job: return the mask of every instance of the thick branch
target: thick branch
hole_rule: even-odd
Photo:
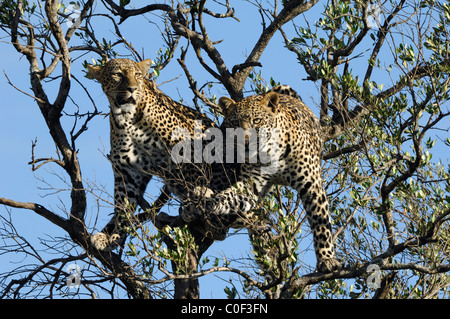
[[[53,35],[58,43],[59,48],[59,52],[62,56],[62,76],[59,91],[56,99],[54,103],[54,107],[56,107],[55,113],[59,113],[64,106],[70,89],[70,56],[65,37],[57,16],[58,9],[59,3],[57,0],[47,0],[46,2],[45,9],[50,27]]]
[[[276,16],[272,22],[262,33],[250,54],[244,63],[238,65],[234,68],[234,72],[230,73],[221,55],[215,47],[213,42],[209,38],[204,25],[202,16],[203,12],[211,14],[204,6],[206,1],[200,1],[199,6],[197,20],[201,33],[199,33],[189,28],[183,14],[187,12],[179,7],[177,12],[171,6],[160,4],[152,4],[139,9],[126,9],[118,5],[112,0],[102,0],[109,6],[112,13],[121,17],[121,22],[132,16],[138,15],[157,10],[167,13],[175,33],[189,39],[194,47],[199,60],[208,72],[223,84],[232,98],[238,100],[243,97],[243,89],[246,79],[253,69],[253,67],[259,65],[258,62],[263,52],[276,31],[280,29],[284,24],[290,21],[300,14],[308,10],[318,2],[318,0],[314,0],[307,2],[300,0],[295,0],[287,1],[280,13]],[[205,64],[200,55],[200,49],[205,51],[214,64],[218,74]],[[232,12],[227,4],[227,13],[223,17],[228,16],[233,17]]]
[[[293,19],[300,14],[307,11],[313,7],[319,0],[313,0],[305,2],[302,0],[299,1],[293,0],[286,2],[283,8],[278,15],[272,22],[263,32],[246,60],[245,63],[253,63],[259,61],[261,56],[268,44],[270,40],[277,31],[285,24]],[[246,79],[251,72],[253,68],[247,68],[238,73],[240,77],[235,80],[241,81]]]
[[[168,12],[175,13],[171,6],[163,4],[151,4],[139,9],[126,9],[118,5],[112,0],[102,0],[104,4],[106,3],[110,6],[112,13],[121,17],[119,24],[120,24],[130,17],[158,10]]]

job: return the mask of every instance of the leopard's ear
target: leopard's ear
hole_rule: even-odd
[[[267,110],[273,113],[276,113],[277,111],[279,101],[279,97],[277,93],[275,92],[270,92],[266,94],[261,101],[262,106]]]
[[[153,62],[151,59],[147,59],[137,63],[137,65],[138,67],[144,75],[145,76],[147,75]]]
[[[223,116],[227,117],[228,116],[234,111],[236,107],[236,103],[233,99],[226,97],[221,97],[218,104],[219,106],[218,112],[220,112]]]
[[[102,67],[97,65],[93,65],[87,64],[86,66],[87,70],[88,70],[86,75],[85,76],[86,78],[91,79],[95,79],[99,80]]]

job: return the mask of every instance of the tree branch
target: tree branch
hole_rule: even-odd
[[[325,141],[333,139],[341,135],[344,131],[346,126],[350,123],[359,121],[371,111],[373,107],[370,105],[377,105],[376,101],[380,101],[385,100],[401,91],[413,81],[432,75],[437,68],[450,67],[450,59],[446,59],[441,62],[433,64],[416,66],[410,71],[399,79],[399,81],[391,87],[373,96],[372,101],[366,98],[360,97],[363,101],[350,112],[348,118],[350,122],[348,123],[340,123],[323,127],[325,135]]]
[[[261,56],[274,34],[285,24],[293,19],[300,14],[307,11],[313,7],[318,1],[318,0],[305,1],[301,0],[292,0],[290,1],[286,1],[284,6],[278,15],[274,19],[270,25],[266,28],[264,30],[245,62],[246,63],[253,63],[259,61]],[[237,82],[243,82],[248,76],[251,72],[253,68],[248,68],[237,73],[235,77]]]
[[[65,219],[52,212],[43,206],[35,203],[25,202],[20,202],[0,197],[0,204],[2,204],[11,207],[32,210],[52,223],[58,226],[67,231],[69,231],[69,227],[68,220]]]
[[[381,269],[388,270],[413,269],[423,273],[432,274],[448,272],[450,269],[450,264],[441,265],[432,269],[415,264],[417,263],[399,264],[384,264],[384,260],[392,257],[400,253],[409,248],[416,247],[420,247],[436,241],[435,237],[444,221],[448,221],[448,217],[450,214],[450,210],[449,208],[436,218],[435,222],[431,224],[427,233],[425,236],[417,237],[412,237],[401,243],[396,245],[390,246],[388,250],[381,254],[374,257],[371,261],[364,264],[365,265],[345,269],[335,272],[326,274],[318,273],[309,274],[298,278],[292,277],[290,281],[284,285],[281,294],[281,298],[291,298],[294,293],[299,290],[308,285],[316,284],[323,281],[344,278],[356,278],[366,273],[367,267],[371,264],[379,264]]]

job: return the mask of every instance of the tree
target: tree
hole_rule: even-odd
[[[227,65],[224,46],[237,51],[231,34],[220,34],[221,42],[211,35],[212,27],[246,19],[228,1],[216,2],[198,1],[142,4],[138,1],[89,0],[77,2],[6,0],[0,4],[0,25],[5,46],[13,46],[29,66],[31,91],[6,78],[12,87],[31,97],[39,109],[56,148],[53,156],[35,157],[37,142],[33,143],[31,166],[33,171],[52,165],[69,193],[57,210],[44,203],[23,202],[1,197],[0,202],[5,206],[2,221],[3,255],[21,254],[38,261],[8,270],[1,275],[2,298],[73,296],[71,288],[80,286],[75,296],[153,298],[199,298],[198,278],[215,274],[235,274],[234,281],[224,290],[229,297],[302,298],[443,298],[448,296],[450,189],[450,166],[445,161],[445,151],[450,145],[448,121],[450,117],[448,84],[450,71],[449,46],[450,6],[444,2],[429,0],[395,1],[330,0],[254,2],[254,10],[260,14],[262,29],[248,55],[239,63]],[[203,254],[212,242],[202,247],[195,236],[175,215],[160,211],[178,205],[162,193],[151,205],[142,201],[135,228],[129,229],[129,239],[123,251],[99,252],[91,246],[89,238],[95,227],[89,214],[94,208],[98,214],[111,199],[104,187],[86,181],[79,155],[80,139],[96,120],[106,115],[97,104],[97,89],[78,75],[90,58],[102,62],[115,57],[127,55],[139,60],[144,59],[145,35],[142,43],[130,42],[124,33],[131,21],[148,21],[147,28],[159,29],[159,41],[153,33],[151,40],[160,46],[153,70],[156,77],[178,62],[193,96],[193,105],[218,119],[213,110],[219,94],[239,100],[250,90],[260,94],[278,83],[276,79],[265,80],[261,72],[261,58],[276,34],[281,34],[286,54],[294,55],[299,62],[295,66],[307,75],[300,83],[312,83],[317,90],[312,99],[317,104],[326,142],[323,154],[324,176],[330,200],[337,252],[346,264],[345,269],[329,274],[317,273],[306,258],[311,241],[297,194],[280,187],[265,199],[261,213],[271,230],[266,237],[251,236],[253,250],[240,260],[231,260],[226,256],[212,260]],[[34,243],[28,236],[19,234],[12,218],[18,208],[31,210],[59,229],[64,235]],[[113,33],[103,31],[105,23]],[[271,57],[271,63],[278,64],[277,57]],[[314,103],[304,100],[313,110]]]

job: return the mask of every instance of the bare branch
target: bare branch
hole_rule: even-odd
[[[47,209],[43,206],[35,203],[24,202],[20,202],[0,197],[0,204],[6,205],[12,207],[32,210],[52,223],[58,226],[67,231],[69,230],[69,224],[67,220],[62,218],[56,214]]]
[[[188,78],[189,86],[190,88],[197,98],[199,98],[207,105],[213,108],[214,109],[217,107],[216,104],[212,103],[208,98],[197,89],[197,83],[194,79],[192,75],[190,73],[185,63],[185,58],[187,50],[188,49],[184,50],[182,47],[181,57],[177,60],[180,65],[185,73],[187,80]]]
[[[32,98],[38,102],[38,103],[45,104],[45,101],[24,91],[15,86],[10,80],[7,74],[6,74],[4,70],[3,72],[6,78],[9,85],[10,85],[15,89],[23,94],[24,94]]]

